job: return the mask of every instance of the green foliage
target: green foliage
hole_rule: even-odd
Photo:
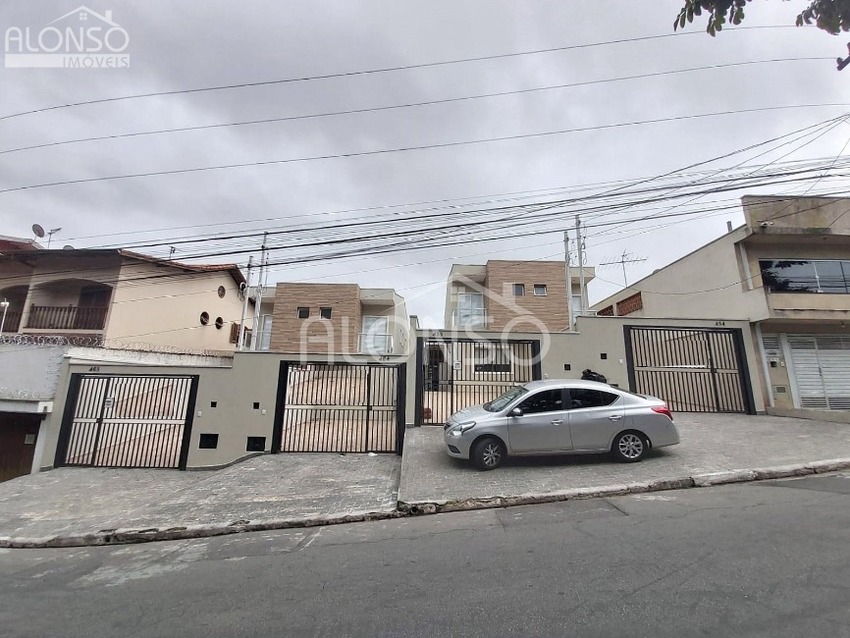
[[[686,0],[684,5],[674,23],[674,30],[684,27],[705,12],[708,16],[707,32],[714,37],[727,24],[738,25],[745,19],[744,9],[751,0]],[[850,0],[811,0],[809,6],[798,15],[796,21],[797,26],[814,24],[820,29],[834,35],[850,30]]]

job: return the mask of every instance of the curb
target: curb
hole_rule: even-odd
[[[368,511],[301,518],[260,521],[237,520],[227,524],[175,526],[164,528],[134,529],[111,529],[88,533],[37,538],[13,537],[0,537],[0,548],[25,549],[64,548],[145,543],[149,542],[206,538],[248,532],[306,528],[393,519],[450,512],[477,510],[618,496],[641,493],[664,491],[812,475],[850,469],[850,458],[817,461],[803,464],[715,472],[641,482],[594,487],[576,488],[542,494],[529,494],[513,496],[498,496],[480,499],[448,500],[417,502],[398,501],[397,509],[390,511]]]
[[[421,502],[409,502],[399,501],[398,508],[403,515],[414,516],[451,512],[498,508],[618,496],[632,494],[673,490],[795,477],[839,471],[850,468],[850,458],[817,461],[798,465],[789,465],[752,469],[744,469],[706,473],[642,482],[594,487],[577,488],[543,494],[529,494],[513,496],[499,496],[477,499],[425,501]]]
[[[404,515],[396,509],[391,511],[372,511],[294,519],[262,521],[239,520],[226,524],[177,526],[165,528],[101,530],[93,533],[36,538],[8,537],[0,537],[0,548],[23,549],[63,548],[129,544],[214,537],[247,532],[306,528],[399,518]]]

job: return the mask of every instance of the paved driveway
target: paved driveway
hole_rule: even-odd
[[[430,426],[407,430],[399,498],[402,503],[443,503],[449,501],[544,494],[577,488],[588,488],[681,477],[693,474],[780,466],[822,460],[850,457],[850,425],[780,417],[681,413],[675,415],[682,441],[680,445],[657,450],[638,464],[623,464],[611,461],[607,456],[575,456],[509,459],[503,466],[493,471],[480,472],[466,462],[448,457],[443,449],[442,428]]]
[[[170,470],[61,468],[0,483],[0,538],[40,538],[91,534],[102,530],[168,528],[199,525],[229,525],[236,521],[259,521],[290,520],[351,515],[363,512],[391,512],[396,508],[400,461],[397,455],[281,454],[260,456],[220,471],[182,472]]]

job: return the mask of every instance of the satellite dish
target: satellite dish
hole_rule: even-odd
[[[63,246],[63,250],[74,250],[74,248],[72,245],[68,244],[67,244]]]
[[[33,224],[32,228],[32,232],[34,233],[36,237],[41,238],[42,238],[46,235],[45,231],[42,226],[36,223],[37,224]]]

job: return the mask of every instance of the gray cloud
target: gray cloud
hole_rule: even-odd
[[[77,185],[0,194],[1,233],[27,235],[32,222],[64,229],[55,240],[79,246],[304,223],[321,223],[386,214],[389,210],[323,215],[334,211],[633,179],[660,174],[834,116],[847,108],[834,107],[740,115],[441,149]],[[132,36],[130,70],[0,69],[0,115],[63,103],[114,96],[414,64],[669,33],[680,0],[638,3],[628,0],[577,0],[565,2],[479,0],[419,2],[388,0],[234,3],[205,0],[127,2],[98,0],[87,5],[98,12],[109,9]],[[798,104],[847,101],[844,83],[829,60],[753,65],[399,110],[90,143],[0,155],[0,188],[70,179],[375,150],[720,111]],[[640,42],[374,75],[100,104],[0,121],[0,149],[89,136],[355,109],[772,58],[836,57],[840,41],[813,29],[776,28],[726,32],[713,39],[701,33]],[[561,230],[574,224],[571,214],[552,222],[552,234],[504,241],[276,268],[273,274],[279,280],[356,281],[364,286],[396,286],[413,299],[409,308],[433,325],[441,321],[442,291],[428,286],[445,278],[452,261],[481,261],[492,258],[558,258]],[[651,230],[648,222],[617,229],[591,229],[586,252],[592,265],[627,250],[648,260],[629,269],[630,282],[725,231],[725,221],[741,222],[738,210]],[[77,6],[73,2],[46,0],[37,4],[15,0],[0,6],[0,32],[11,26],[39,28]],[[795,8],[779,2],[752,6],[747,26],[791,25]],[[793,157],[837,155],[850,133],[847,125]],[[594,299],[611,292],[623,278],[620,269],[604,268],[590,290]],[[222,224],[260,218],[280,221],[235,226]],[[705,206],[740,194],[704,196]],[[759,192],[802,192],[764,186]],[[193,230],[169,231],[175,226],[200,226]]]

